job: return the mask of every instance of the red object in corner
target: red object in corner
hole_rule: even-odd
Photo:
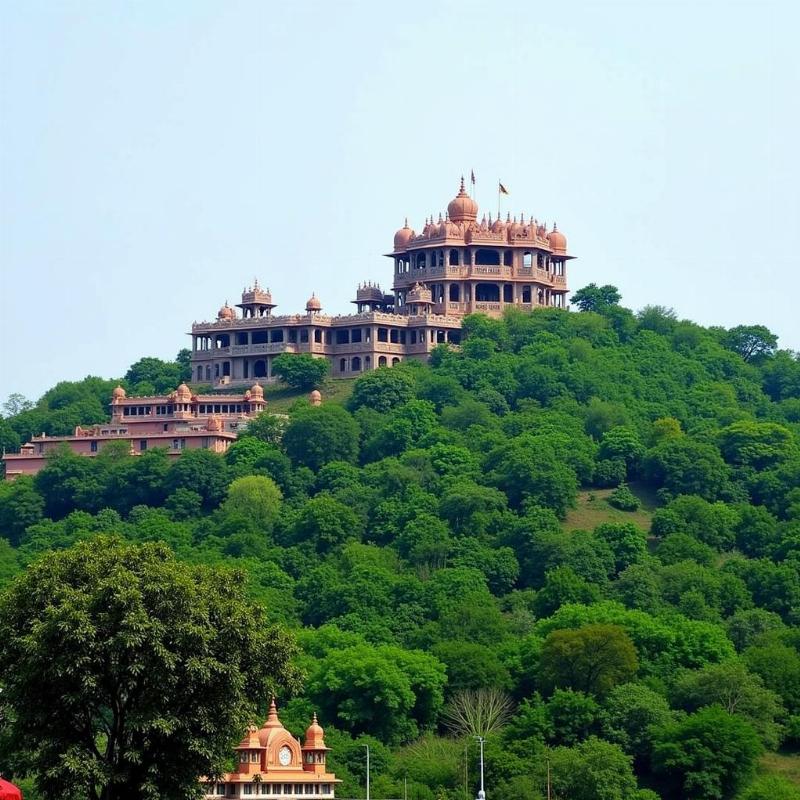
[[[23,800],[23,796],[21,790],[16,786],[0,777],[0,800]]]

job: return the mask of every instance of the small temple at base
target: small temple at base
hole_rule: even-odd
[[[236,768],[215,780],[202,779],[206,799],[251,797],[288,798],[335,798],[335,784],[340,782],[333,773],[327,772],[326,760],[329,749],[325,744],[323,730],[317,720],[316,713],[306,732],[303,744],[284,728],[278,717],[274,698],[270,706],[267,719],[259,729],[254,725],[249,727],[244,737],[236,748]]]

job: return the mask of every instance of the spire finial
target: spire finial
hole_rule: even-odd
[[[460,184],[460,189],[459,194],[465,194],[465,182],[463,174],[461,177]]]
[[[410,227],[408,225],[408,220],[407,215],[405,218],[404,227],[406,228]]]

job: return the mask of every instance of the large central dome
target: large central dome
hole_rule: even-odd
[[[448,214],[450,219],[454,222],[472,222],[476,221],[478,210],[478,204],[466,193],[463,176],[457,196],[448,204]]]

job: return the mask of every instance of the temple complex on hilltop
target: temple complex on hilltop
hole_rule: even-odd
[[[272,294],[257,283],[245,289],[236,308],[224,303],[213,322],[195,322],[192,326],[192,378],[197,382],[221,386],[273,379],[272,358],[281,353],[308,353],[331,360],[333,377],[351,376],[376,367],[393,365],[406,358],[426,358],[437,343],[459,343],[462,316],[477,312],[499,317],[509,306],[528,311],[540,307],[566,308],[566,264],[569,259],[565,235],[554,225],[550,231],[534,218],[478,219],[478,205],[466,191],[462,177],[459,193],[448,205],[445,217],[427,219],[420,234],[406,224],[395,233],[392,252],[386,255],[394,262],[392,292],[384,292],[378,284],[366,283],[357,287],[354,314],[331,316],[324,314],[320,300],[312,294],[303,313],[276,316]]]
[[[426,359],[436,344],[460,342],[462,317],[477,312],[499,317],[510,306],[526,311],[541,307],[566,308],[566,264],[569,259],[565,236],[555,226],[549,231],[534,218],[478,219],[478,205],[466,191],[462,177],[460,191],[437,221],[429,217],[419,235],[406,224],[395,233],[392,252],[393,276],[392,293],[385,293],[377,284],[365,283],[357,287],[354,314],[331,316],[323,314],[321,302],[313,293],[303,314],[275,315],[272,294],[257,283],[244,291],[237,310],[225,303],[215,321],[192,324],[192,381],[222,390],[230,386],[251,387],[241,394],[196,394],[184,383],[169,395],[128,398],[122,386],[112,392],[110,423],[76,428],[72,436],[35,436],[16,453],[3,454],[6,479],[35,474],[46,465],[47,456],[62,446],[79,455],[94,456],[110,441],[123,441],[135,456],[157,447],[165,448],[170,456],[179,456],[184,450],[202,448],[222,454],[236,438],[238,429],[267,408],[261,382],[274,380],[271,360],[280,353],[305,353],[329,359],[334,377],[348,377],[382,366],[392,366],[407,358]],[[321,399],[317,390],[308,397],[317,406]]]
[[[76,428],[72,436],[35,436],[16,453],[3,454],[7,481],[22,475],[34,475],[47,464],[47,455],[65,446],[77,455],[96,456],[105,444],[114,441],[124,441],[132,454],[141,454],[152,448],[166,448],[169,456],[178,456],[186,449],[204,448],[222,454],[236,438],[238,427],[266,409],[263,387],[256,384],[242,394],[195,395],[185,383],[168,395],[128,398],[122,386],[112,392],[110,423]]]
[[[215,781],[207,779],[202,781],[207,800],[223,798],[259,796],[277,798],[318,797],[333,798],[335,786],[340,781],[326,769],[326,759],[329,748],[325,745],[323,728],[317,722],[316,713],[306,732],[303,745],[280,723],[274,700],[270,706],[268,717],[260,729],[252,725],[236,749],[236,768]]]

